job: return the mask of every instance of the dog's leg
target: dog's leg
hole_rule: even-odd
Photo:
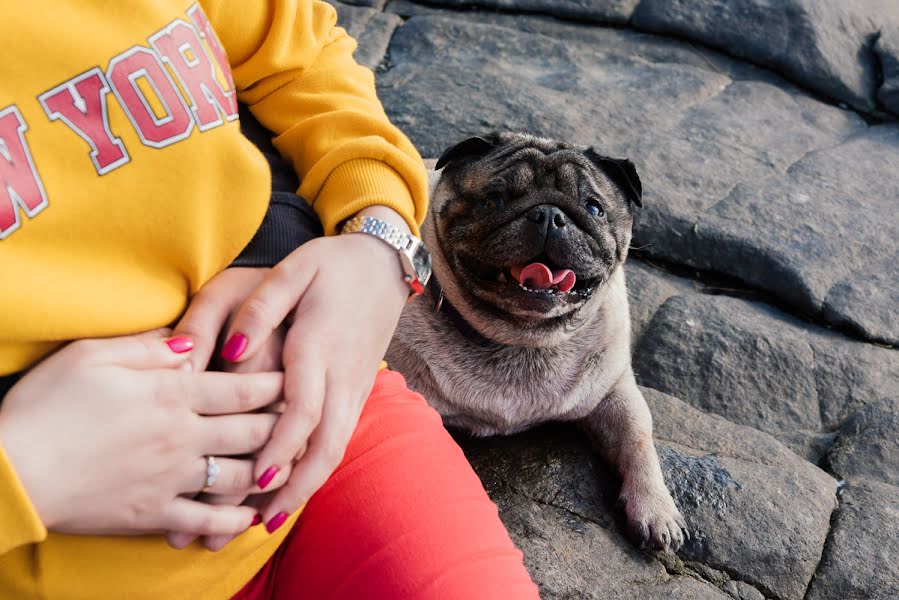
[[[657,550],[677,550],[683,542],[686,529],[685,523],[665,485],[652,435],[652,418],[646,402],[636,384],[632,372],[630,367],[609,393],[581,423],[610,465],[616,469],[623,482],[619,500],[624,507],[631,536],[644,548],[648,547]]]

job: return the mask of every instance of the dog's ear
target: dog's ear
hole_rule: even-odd
[[[585,150],[585,155],[613,181],[625,194],[629,201],[642,208],[642,185],[634,164],[629,159],[616,159],[598,154],[592,147]]]
[[[489,135],[472,137],[462,141],[445,151],[438,160],[435,169],[439,170],[451,162],[466,157],[483,157],[496,147],[498,139],[494,133]]]

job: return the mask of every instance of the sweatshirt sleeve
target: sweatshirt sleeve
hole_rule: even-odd
[[[408,138],[390,123],[376,94],[373,72],[353,61],[356,43],[336,22],[336,10],[319,0],[274,0],[251,2],[228,0],[200,0],[210,22],[228,56],[238,99],[247,105],[260,123],[275,134],[274,145],[295,169],[301,181],[298,194],[308,200],[320,218],[326,234],[334,234],[339,223],[364,208],[378,204],[388,206],[402,214],[415,234],[427,210],[427,177],[421,157]]]
[[[46,537],[47,531],[30,501],[23,487],[11,465],[1,445],[0,447],[0,556],[21,545],[43,541]]]

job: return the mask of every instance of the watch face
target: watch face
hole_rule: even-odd
[[[431,275],[431,258],[429,252],[423,243],[416,248],[412,258],[413,267],[418,278],[421,281],[422,285],[426,285]]]

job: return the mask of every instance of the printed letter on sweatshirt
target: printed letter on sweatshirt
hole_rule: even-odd
[[[226,79],[228,87],[227,93],[231,104],[229,111],[236,116],[238,112],[235,88],[229,62],[225,50],[204,13],[199,5],[195,4],[188,9],[187,13],[196,29],[200,35],[206,42],[221,71],[224,75]]]
[[[99,175],[103,175],[128,162],[129,157],[121,140],[113,136],[109,127],[106,97],[109,87],[100,68],[94,68],[42,94],[38,98],[50,120],[61,120],[88,143],[91,149],[90,157]]]
[[[162,148],[188,137],[193,126],[193,122],[181,96],[176,89],[175,85],[154,53],[146,48],[136,46],[110,60],[107,72],[107,78],[116,96],[121,103],[144,144],[156,148]],[[164,116],[158,116],[138,83],[142,79],[150,87],[165,112]]]
[[[47,197],[23,134],[28,128],[17,107],[13,105],[0,111],[0,240],[5,238],[20,227],[19,207],[23,210],[28,217],[32,218],[47,206]]]
[[[223,119],[234,120],[238,115],[230,94],[223,89],[216,78],[215,65],[206,52],[198,35],[191,25],[180,19],[175,21],[149,39],[150,44],[172,68],[190,99],[194,118],[200,130],[204,131],[223,124]]]

